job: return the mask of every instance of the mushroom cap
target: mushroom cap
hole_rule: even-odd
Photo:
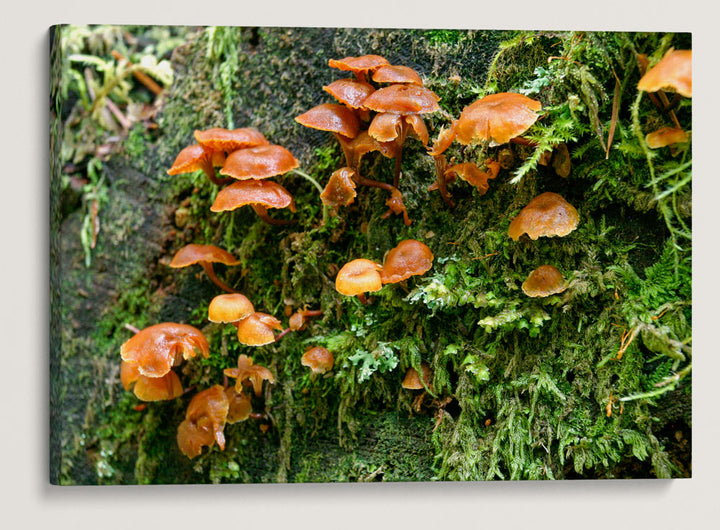
[[[304,126],[314,129],[335,133],[351,139],[356,137],[360,130],[360,124],[358,119],[352,110],[343,105],[334,103],[324,103],[312,108],[294,119],[294,120]]]
[[[428,271],[432,267],[433,259],[433,255],[428,246],[421,242],[413,239],[409,239],[400,242],[396,247],[389,251],[384,261],[380,275],[383,284],[393,283],[397,283],[406,279],[414,275],[421,275]]]
[[[422,86],[423,84],[422,80],[416,71],[409,67],[401,65],[386,65],[378,68],[372,75],[372,80],[378,83],[402,83],[413,84]]]
[[[525,294],[530,297],[544,297],[562,292],[567,289],[567,285],[562,275],[558,269],[551,265],[542,265],[530,273],[522,285],[522,289]]]
[[[311,369],[313,373],[323,374],[333,369],[334,362],[334,357],[332,353],[324,347],[316,346],[306,350],[301,359],[301,364]]]
[[[233,293],[229,294],[222,294],[215,297],[211,300],[208,309],[208,320],[217,323],[232,323],[241,320],[254,313],[254,309],[253,305],[247,297],[239,293]]]
[[[671,145],[688,141],[688,135],[681,129],[670,127],[662,127],[657,130],[646,135],[646,142],[651,149],[655,149],[665,147]]]
[[[638,83],[637,88],[642,91],[649,92],[653,92],[664,89],[671,89],[685,97],[692,98],[692,50],[675,50],[671,48],[657,64],[644,74]]]
[[[369,54],[369,55],[358,56],[356,57],[350,56],[340,59],[331,59],[327,62],[330,67],[339,69],[343,71],[351,71],[354,73],[363,73],[371,71],[385,65],[391,64],[384,58],[382,56]]]
[[[261,145],[259,146],[236,150],[229,154],[219,173],[240,180],[253,179],[263,179],[283,174],[299,166],[298,160],[284,147],[277,145]]]
[[[350,148],[353,154],[355,167],[359,167],[362,157],[369,152],[377,151],[387,158],[394,158],[397,153],[397,148],[394,142],[379,142],[366,131],[362,131],[350,143]]]
[[[495,178],[497,175],[493,172],[483,172],[474,162],[466,162],[464,163],[456,164],[449,167],[445,170],[445,175],[455,175],[475,187],[481,195],[484,195],[489,189],[488,179]]]
[[[199,144],[193,144],[182,149],[175,159],[170,169],[166,170],[168,175],[175,175],[195,172],[193,171],[203,170],[211,165],[212,161],[212,154]]]
[[[219,150],[229,152],[239,149],[269,144],[268,140],[258,131],[252,128],[238,128],[231,130],[217,127],[204,130],[195,130],[194,135],[195,139],[200,145],[212,150]]]
[[[433,376],[431,368],[424,362],[421,363],[422,378],[425,383],[424,387],[418,372],[413,366],[409,368],[402,382],[402,387],[411,390],[424,390],[426,385],[428,388],[432,388],[432,380]]]
[[[282,326],[279,320],[271,315],[259,312],[255,312],[242,320],[238,324],[238,339],[240,343],[251,346],[261,346],[275,342],[274,329],[278,330],[282,330]]]
[[[370,124],[367,132],[371,137],[380,142],[388,142],[393,141],[399,136],[402,123],[403,116],[399,114],[383,112],[375,115]]]
[[[180,268],[203,262],[218,263],[231,266],[241,263],[232,254],[214,245],[210,245],[188,244],[177,252],[173,258],[169,266],[173,268]]]
[[[217,195],[213,204],[210,209],[214,212],[229,211],[247,205],[258,204],[268,208],[289,208],[292,212],[296,211],[293,197],[284,187],[274,181],[258,180],[243,180],[234,183],[220,190]]]
[[[173,399],[182,395],[183,391],[182,385],[176,373],[172,370],[163,376],[159,377],[147,377],[140,374],[138,363],[121,361],[120,374],[121,383],[126,390],[133,389],[134,394],[142,401],[156,401]]]
[[[405,115],[410,114],[422,114],[434,112],[440,109],[438,102],[439,98],[435,93],[424,87],[415,85],[401,84],[395,84],[377,90],[367,97],[364,102],[363,107],[369,110],[380,112],[388,112]]]
[[[207,340],[200,330],[188,325],[167,322],[147,327],[137,333],[121,346],[121,357],[123,361],[137,364],[139,374],[148,377],[162,377],[170,371],[172,366],[195,356],[198,350],[205,358],[209,358],[209,345]]]
[[[200,392],[194,396],[188,406],[184,420],[178,428],[177,440],[180,450],[190,458],[197,456],[201,453],[203,446],[211,446],[215,442],[224,451],[225,441],[223,430],[227,419],[229,404],[224,388],[220,385],[215,385]]]
[[[542,106],[540,102],[517,93],[509,93],[505,92],[488,95],[467,106],[462,112],[454,127],[457,141],[464,145],[468,145],[481,141],[489,141],[499,145],[506,143],[525,132],[538,118],[537,112],[541,110]]]
[[[274,378],[272,372],[264,366],[253,364],[252,358],[243,354],[238,357],[237,368],[224,369],[224,375],[229,377],[236,378],[235,391],[239,393],[241,391],[243,382],[248,381],[252,384],[255,394],[259,397],[262,387],[262,381],[266,380],[270,383],[274,383]]]
[[[342,206],[347,206],[353,203],[357,194],[355,190],[356,185],[353,179],[356,173],[354,170],[348,167],[343,167],[334,171],[320,196],[322,203],[330,207],[335,208]]]
[[[375,88],[371,85],[353,78],[348,78],[335,81],[322,88],[336,99],[342,103],[354,109],[361,108],[364,101],[369,95],[375,91]]]
[[[338,273],[335,280],[336,290],[341,294],[348,296],[355,296],[362,293],[379,291],[382,287],[382,283],[380,273],[382,266],[370,260],[361,258],[353,260],[345,264]]]
[[[232,424],[248,419],[252,410],[251,400],[249,396],[243,392],[236,392],[233,387],[228,387],[225,391],[229,404],[228,414],[226,419],[227,423]]]
[[[514,240],[518,240],[523,233],[527,233],[530,238],[535,240],[539,237],[562,237],[570,233],[577,227],[579,220],[579,215],[576,209],[557,193],[545,192],[531,200],[509,224],[508,235]]]

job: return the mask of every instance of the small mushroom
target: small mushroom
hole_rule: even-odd
[[[687,134],[681,129],[670,127],[661,127],[655,131],[646,135],[645,139],[648,146],[652,149],[656,149],[680,143],[687,142],[689,138]]]
[[[361,109],[364,101],[369,95],[375,91],[375,88],[370,84],[353,79],[339,79],[322,88],[341,103],[352,109]]]
[[[551,192],[545,192],[531,200],[509,224],[508,235],[514,240],[518,240],[521,235],[525,233],[533,240],[543,237],[563,237],[573,231],[579,223],[579,215],[576,209],[559,194]]]
[[[272,330],[282,330],[282,326],[280,321],[271,315],[260,312],[256,312],[237,322],[238,334],[238,339],[241,344],[252,346],[263,346],[275,342],[276,338]]]
[[[323,347],[317,346],[306,350],[301,359],[301,364],[311,369],[314,374],[323,374],[333,369],[334,361],[334,356],[329,350]]]
[[[177,252],[173,258],[169,266],[173,268],[182,268],[197,264],[201,265],[211,281],[223,290],[229,293],[237,292],[220,280],[216,275],[214,270],[213,263],[220,263],[229,266],[236,265],[240,263],[232,254],[214,245],[210,245],[188,244]]]
[[[217,323],[236,323],[249,316],[255,312],[253,305],[247,297],[239,293],[232,293],[230,294],[222,294],[215,297],[211,300],[208,309],[208,320]]]
[[[379,291],[382,287],[382,282],[380,273],[382,266],[370,260],[361,258],[350,261],[343,266],[338,273],[335,280],[336,290],[341,294],[348,296],[357,296],[361,303],[367,304],[365,293]]]
[[[242,390],[242,384],[246,381],[252,384],[255,395],[257,396],[261,395],[262,383],[266,379],[270,384],[274,383],[274,378],[270,370],[263,366],[254,364],[252,359],[246,355],[239,355],[237,363],[237,368],[230,368],[223,371],[224,375],[231,377],[236,379],[235,390],[239,394]]]
[[[227,423],[234,424],[245,420],[249,418],[252,412],[252,406],[250,397],[244,392],[236,392],[234,387],[227,387],[225,391],[229,406],[227,418]]]
[[[344,167],[334,171],[320,196],[321,200],[325,205],[335,209],[341,206],[347,206],[353,203],[357,194],[355,190],[356,186],[353,177],[356,173],[352,168]]]
[[[349,142],[359,134],[360,130],[360,125],[358,119],[352,110],[341,104],[325,103],[317,106],[296,117],[295,121],[304,126],[313,129],[331,132],[339,142],[343,150],[345,157],[347,166],[352,166],[352,153],[349,149]]]
[[[423,362],[421,364],[422,380],[419,373],[413,366],[409,368],[402,382],[402,387],[411,390],[423,390],[426,388],[432,390],[432,384],[433,374],[431,369],[427,363]]]
[[[558,269],[551,265],[543,265],[532,271],[522,285],[522,289],[525,294],[530,297],[545,297],[563,292],[567,289],[567,285],[562,275]]]
[[[229,404],[224,388],[220,385],[215,385],[196,394],[188,405],[184,421],[179,425],[177,433],[177,442],[180,449],[188,458],[192,459],[200,455],[204,446],[210,447],[216,442],[222,451],[225,447],[224,427],[227,419]]]
[[[342,71],[351,71],[359,81],[366,82],[366,75],[382,66],[391,64],[384,57],[377,55],[369,54],[361,56],[350,56],[340,59],[331,59],[327,62],[330,67],[338,69]]]
[[[398,245],[388,252],[380,271],[381,284],[396,283],[400,282],[414,275],[421,275],[427,272],[432,267],[433,259],[433,255],[428,246],[421,242],[413,239],[409,239],[400,242]]]
[[[322,315],[322,310],[316,310],[300,309],[290,315],[288,324],[290,330],[295,331],[300,331],[304,330],[307,324],[307,319],[313,317],[318,317]]]
[[[165,375],[158,377],[148,377],[141,374],[137,363],[131,362],[121,361],[120,376],[121,382],[125,390],[132,390],[138,399],[148,402],[153,401],[170,400],[181,396],[183,392],[183,388],[178,376],[173,370],[168,371]]]
[[[236,150],[263,145],[269,145],[268,140],[258,130],[251,128],[239,128],[231,130],[216,127],[210,129],[194,131],[194,136],[197,142],[207,149],[214,151],[220,151],[226,153],[230,153]]]
[[[296,211],[293,197],[284,187],[273,181],[248,179],[236,182],[219,191],[210,210],[214,212],[230,211],[246,205],[251,206],[258,216],[265,222],[274,225],[289,224],[293,222],[271,218],[267,213],[267,208],[287,208],[292,212]]]
[[[671,47],[659,62],[642,76],[637,86],[638,90],[646,92],[655,92],[662,90],[670,89],[683,96],[688,98],[692,98],[692,50],[675,50]]]
[[[242,149],[230,153],[219,173],[239,180],[255,179],[255,180],[268,178],[286,173],[300,166],[296,158],[284,147],[277,145],[260,145],[260,146]]]
[[[181,150],[175,159],[170,169],[167,170],[167,174],[172,176],[182,174],[195,172],[201,169],[205,174],[214,184],[219,185],[224,184],[224,180],[216,178],[215,167],[219,167],[223,165],[225,161],[225,154],[221,151],[213,151],[205,148],[199,144],[193,144]]]
[[[422,86],[423,84],[422,80],[417,72],[411,68],[403,65],[385,65],[376,69],[372,76],[372,80],[377,83],[401,84],[402,83]]]
[[[140,375],[152,378],[158,378],[165,375],[175,366],[185,360],[195,357],[199,352],[204,358],[209,358],[209,345],[207,340],[200,330],[188,325],[169,322],[165,322],[147,327],[137,333],[121,346],[120,353],[123,361],[137,365],[137,370]]]

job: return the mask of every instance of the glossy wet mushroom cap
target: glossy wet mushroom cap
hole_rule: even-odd
[[[336,290],[341,294],[348,296],[355,296],[369,292],[376,292],[382,288],[382,283],[380,273],[382,266],[368,259],[361,258],[350,261],[343,266],[338,273],[335,280]]]
[[[168,175],[176,175],[195,172],[199,170],[208,171],[214,171],[213,164],[212,153],[199,144],[194,144],[182,149],[175,159],[170,169],[166,170]]]
[[[249,418],[252,411],[251,398],[243,392],[236,392],[234,387],[228,387],[225,391],[229,406],[228,414],[226,419],[227,423],[232,424],[243,421]]]
[[[161,377],[168,373],[174,365],[179,364],[183,359],[187,360],[200,354],[205,358],[209,358],[209,345],[207,340],[200,330],[188,325],[169,322],[148,326],[137,333],[122,345],[120,352],[123,361],[136,364],[139,374],[149,377]]]
[[[296,117],[295,121],[306,127],[319,130],[335,133],[349,139],[355,138],[360,131],[360,123],[357,117],[353,111],[344,105],[332,103],[326,103],[317,106]]]
[[[252,128],[238,128],[231,130],[223,128],[211,128],[204,130],[198,130],[194,131],[194,136],[198,144],[211,150],[230,152],[235,150],[269,144],[268,140],[258,131]]]
[[[433,255],[428,246],[421,242],[413,239],[409,239],[400,242],[396,247],[389,251],[384,261],[380,275],[383,284],[393,283],[397,283],[415,275],[421,275],[427,272],[432,267],[433,261]]]
[[[372,54],[360,56],[350,56],[340,59],[331,59],[327,62],[329,66],[343,71],[350,71],[356,74],[363,74],[374,70],[389,63],[384,57]]]
[[[334,363],[334,356],[329,350],[323,347],[318,346],[307,349],[300,360],[302,365],[310,368],[313,373],[322,374],[332,370]]]
[[[525,294],[530,297],[544,297],[563,292],[567,289],[567,285],[560,271],[555,267],[551,265],[543,265],[532,271],[522,285],[522,289]]]
[[[552,192],[545,192],[531,200],[510,223],[508,234],[513,240],[518,240],[522,234],[526,233],[534,241],[540,237],[563,237],[573,231],[578,225],[579,217],[577,210],[560,195]]]
[[[282,330],[281,322],[276,318],[271,315],[259,312],[255,312],[237,323],[238,331],[238,339],[240,343],[250,346],[263,346],[275,342],[275,335],[272,330]]]
[[[121,383],[126,390],[132,390],[138,399],[146,402],[153,401],[171,400],[180,396],[183,392],[182,385],[176,373],[172,370],[160,377],[147,377],[140,374],[138,364],[131,362],[121,361],[120,375]]]
[[[254,309],[253,305],[247,297],[239,293],[233,293],[229,294],[222,294],[215,297],[211,300],[208,309],[208,320],[217,323],[233,323],[241,320],[254,313]]]
[[[247,205],[261,205],[266,208],[288,208],[295,213],[295,204],[292,195],[281,185],[273,181],[243,180],[234,183],[220,190],[210,210],[216,212],[229,211]]]
[[[172,260],[169,266],[173,268],[181,268],[205,262],[208,263],[219,263],[230,266],[236,265],[240,263],[234,256],[225,250],[213,245],[189,244],[177,251]]]
[[[349,107],[356,109],[361,108],[364,101],[375,89],[372,85],[355,79],[339,79],[322,88],[340,102]]]
[[[234,151],[228,155],[224,165],[220,170],[220,174],[240,180],[255,179],[263,179],[283,174],[298,167],[299,163],[288,149],[278,145],[262,145],[260,146],[247,148]]]
[[[373,73],[372,78],[373,81],[379,83],[400,83],[413,84],[421,86],[423,85],[422,80],[417,72],[411,68],[403,65],[386,65],[380,67]]]
[[[377,90],[367,97],[364,102],[364,108],[374,111],[384,113],[388,112],[398,114],[422,114],[434,112],[440,109],[438,102],[439,98],[435,93],[421,86],[401,84],[395,84]]]
[[[657,64],[644,74],[638,83],[637,88],[642,91],[649,92],[655,92],[659,90],[670,89],[685,97],[692,98],[692,50],[675,50],[671,48]]]
[[[453,127],[456,140],[463,145],[469,145],[480,142],[489,142],[496,145],[504,144],[528,130],[538,118],[538,113],[542,107],[540,102],[527,97],[521,94],[505,92],[488,95],[469,105],[463,110],[460,117]]]

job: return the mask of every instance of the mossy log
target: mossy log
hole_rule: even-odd
[[[677,477],[691,476],[691,377],[659,386],[690,360],[690,241],[678,241],[651,188],[652,170],[633,135],[631,106],[639,73],[627,46],[651,55],[661,46],[689,47],[689,36],[458,31],[284,28],[196,28],[172,56],[175,81],[165,95],[152,136],[133,128],[120,153],[102,165],[108,198],[99,217],[100,229],[89,268],[79,236],[84,212],[60,209],[62,167],[52,167],[51,481],[61,484],[389,481]],[[292,119],[315,105],[332,101],[322,87],[346,74],[328,67],[328,59],[371,53],[415,69],[440,99],[441,111],[426,117],[432,139],[484,92],[525,90],[550,110],[539,120],[534,143],[567,136],[573,167],[567,178],[558,176],[551,165],[533,164],[516,185],[509,182],[537,148],[532,145],[451,147],[447,157],[478,162],[501,155],[511,159],[483,195],[460,179],[449,187],[457,206],[450,210],[438,193],[426,190],[435,181],[435,166],[420,142],[409,138],[403,154],[400,186],[412,224],[395,215],[385,219],[387,192],[359,186],[356,201],[325,221],[316,187],[294,172],[275,179],[294,194],[298,212],[275,214],[296,224],[267,226],[249,208],[217,214],[208,210],[218,189],[201,174],[167,176],[176,153],[193,142],[194,129],[253,127],[294,154],[303,169],[322,184],[342,165],[342,152],[330,134],[307,129]],[[211,342],[211,358],[189,360],[178,369],[187,393],[174,401],[141,404],[119,384],[120,346],[138,328],[167,320],[200,327]],[[208,323],[206,307],[219,290],[198,269],[171,270],[167,265],[175,251],[187,243],[216,244],[241,259],[238,267],[216,267],[219,276],[250,298],[257,309],[282,318],[286,307],[321,309],[324,313],[277,343],[255,349],[237,344],[234,327]],[[276,381],[252,402],[259,417],[225,427],[226,450],[214,446],[192,461],[178,450],[175,433],[193,393],[223,381],[223,369],[234,366],[240,353],[271,369]],[[433,268],[425,275],[382,288],[366,306],[334,291],[334,275],[345,262],[361,257],[379,262],[398,241],[411,238],[426,242],[434,254]],[[508,223],[530,199],[544,191],[558,192],[579,210],[579,227],[565,238],[510,239]],[[568,290],[548,298],[529,299],[520,288],[530,271],[547,262],[559,268],[568,280]],[[335,370],[315,377],[299,362],[303,351],[318,344],[335,354]],[[408,368],[430,364],[435,378],[423,399],[399,385]],[[394,161],[369,154],[363,162],[364,176],[391,183]],[[606,154],[616,82],[612,66],[620,76],[622,93],[614,147]],[[681,222],[689,226],[689,189],[674,197]],[[660,119],[646,97],[637,109],[641,122]],[[64,138],[55,130],[53,152],[56,158]],[[690,110],[686,105],[677,114],[689,123]]]

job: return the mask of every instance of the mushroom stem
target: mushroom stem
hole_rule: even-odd
[[[335,137],[339,142],[343,152],[346,162],[345,166],[352,167],[352,162],[354,158],[354,153],[349,141],[342,135],[338,133],[333,133]]]
[[[368,302],[367,298],[364,293],[359,293],[357,296],[358,300],[364,305],[368,305],[369,302]]]
[[[517,136],[519,137],[510,138],[510,142],[515,144],[533,147],[537,147],[538,146],[537,142],[532,141],[522,137]]]
[[[403,148],[404,143],[407,135],[408,125],[406,121],[402,118],[398,136],[395,140],[397,148],[397,152],[395,158],[395,163],[393,179],[393,186],[398,189],[399,186],[399,182],[401,171]]]
[[[323,312],[321,309],[315,310],[310,310],[305,309],[298,311],[305,317],[311,317],[322,316]]]
[[[455,208],[455,203],[450,199],[451,195],[447,190],[447,183],[445,173],[447,162],[444,154],[440,154],[433,157],[435,164],[437,187],[445,203],[451,208]]]
[[[231,178],[218,178],[214,167],[212,163],[211,157],[208,156],[206,160],[202,164],[202,170],[209,179],[213,183],[218,186],[222,186],[230,183],[235,180]]]
[[[237,291],[230,287],[219,279],[215,274],[213,265],[209,262],[201,261],[200,263],[210,280],[223,290],[229,293],[237,293]]]
[[[661,90],[657,92],[658,96],[663,105],[665,111],[668,114],[676,128],[683,129],[679,122],[666,95],[664,91]]]
[[[275,336],[275,342],[278,342],[286,335],[291,331],[292,331],[290,327],[283,329],[280,333]]]
[[[258,216],[265,222],[271,225],[286,225],[293,224],[296,222],[293,220],[285,220],[275,219],[270,217],[267,212],[267,208],[259,204],[252,204],[251,206]]]

